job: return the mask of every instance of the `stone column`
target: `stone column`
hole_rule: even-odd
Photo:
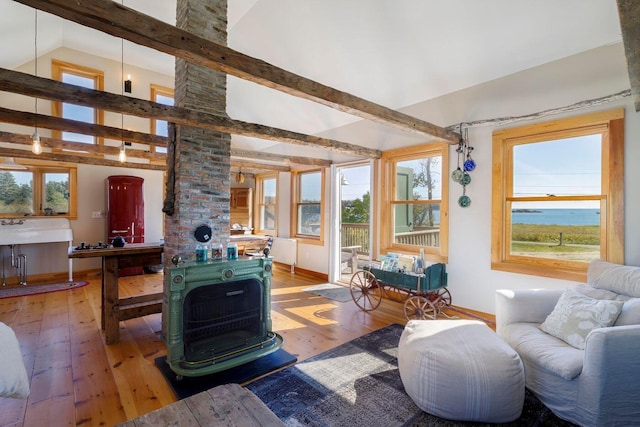
[[[165,267],[170,266],[172,257],[178,255],[185,259],[194,259],[196,243],[193,232],[197,226],[205,224],[213,229],[211,245],[228,241],[229,231],[230,162],[230,134],[181,125],[176,127],[176,136],[174,162],[174,173],[175,179],[173,213],[165,216],[165,242],[164,253]],[[218,115],[226,115],[226,74],[176,58],[175,71],[175,105]],[[177,0],[176,26],[191,33],[223,45],[227,44],[227,0]],[[169,275],[165,274],[162,331],[166,337],[168,281]]]

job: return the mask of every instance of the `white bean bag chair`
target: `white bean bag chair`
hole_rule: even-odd
[[[408,322],[401,336],[398,349],[398,362],[400,375],[406,391],[418,407],[427,412],[442,418],[461,421],[476,421],[494,423],[510,422],[518,418],[521,414],[524,401],[525,381],[522,361],[515,351],[483,322],[470,320],[413,320]]]

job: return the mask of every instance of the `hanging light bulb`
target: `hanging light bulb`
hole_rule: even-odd
[[[123,163],[127,161],[126,154],[125,145],[124,140],[121,144],[119,153],[118,158],[121,163]]]
[[[32,145],[32,149],[31,149],[34,154],[41,154],[42,152],[42,148],[39,135],[37,132],[37,128],[36,130],[32,135],[32,139],[33,143]]]
[[[37,155],[42,153],[42,146],[40,141],[40,137],[38,133],[37,121],[38,107],[38,99],[39,98],[35,97],[35,104],[34,111],[35,115],[34,122],[34,132],[31,137],[33,143],[31,149],[33,153]],[[37,78],[38,71],[37,66],[38,61],[37,46],[37,31],[38,27],[37,20],[37,8],[35,11],[34,51],[34,73]]]

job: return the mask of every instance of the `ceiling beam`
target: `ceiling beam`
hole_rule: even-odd
[[[294,156],[290,156],[264,152],[247,150],[236,149],[232,148],[231,151],[231,157],[242,158],[259,159],[271,161],[283,162],[287,164],[295,164],[310,165],[326,167],[332,164],[331,160],[313,158],[309,157]]]
[[[122,162],[115,160],[108,160],[89,156],[85,156],[77,154],[57,153],[46,153],[34,154],[29,150],[13,149],[0,147],[0,156],[4,157],[25,158],[39,160],[53,161],[94,165],[116,167],[139,169],[154,170],[165,171],[166,165],[148,164],[149,163]]]
[[[144,46],[256,83],[360,117],[427,137],[431,139],[457,144],[460,136],[452,131],[311,80],[200,37],[112,1],[98,0],[14,0],[20,3],[51,13],[60,17],[129,41]]]
[[[168,142],[168,138],[161,136],[123,129],[57,117],[9,109],[0,107],[0,122],[9,123],[33,127],[37,123],[38,128],[42,128],[77,133],[99,137],[152,145],[166,147]]]
[[[625,52],[631,89],[636,112],[640,112],[640,1],[636,0],[617,0],[618,9],[622,35]]]
[[[343,142],[260,125],[235,120],[199,111],[166,105],[146,100],[90,89],[11,70],[0,68],[0,90],[51,100],[69,103],[147,118],[161,119],[177,124],[209,129],[222,132],[331,150],[358,157],[371,158],[380,158],[380,151]]]
[[[120,150],[120,146],[112,146],[100,144],[90,144],[45,137],[41,136],[40,140],[43,147],[64,150],[72,150],[78,152],[86,152],[89,156],[102,155],[112,155],[117,156]],[[126,152],[128,157],[146,159],[158,163],[166,163],[166,154],[162,153],[153,153],[148,151],[127,147]],[[3,131],[0,131],[0,142],[8,142],[16,144],[31,146],[33,142],[31,136]]]
[[[233,167],[253,169],[270,170],[285,172],[288,172],[292,169],[288,166],[282,165],[277,165],[265,163],[257,162],[246,160],[237,160],[231,159],[231,166]]]

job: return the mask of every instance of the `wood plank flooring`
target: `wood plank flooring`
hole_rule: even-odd
[[[176,401],[174,395],[154,363],[154,359],[167,353],[160,337],[161,315],[156,314],[120,322],[120,343],[106,346],[100,328],[100,276],[92,275],[83,279],[91,282],[88,286],[76,289],[23,297],[0,299],[0,321],[12,327],[19,339],[23,356],[31,381],[31,394],[27,400],[0,399],[0,426],[110,426],[139,416]],[[352,302],[340,303],[301,291],[306,287],[324,282],[317,278],[298,273],[291,274],[287,268],[276,268],[272,283],[272,307],[273,329],[284,337],[284,349],[302,360],[372,331],[392,323],[406,323],[401,303],[384,298],[380,307],[372,312],[363,312]],[[120,278],[120,295],[131,296],[162,291],[162,273]],[[479,314],[449,311],[451,315],[467,317]]]

